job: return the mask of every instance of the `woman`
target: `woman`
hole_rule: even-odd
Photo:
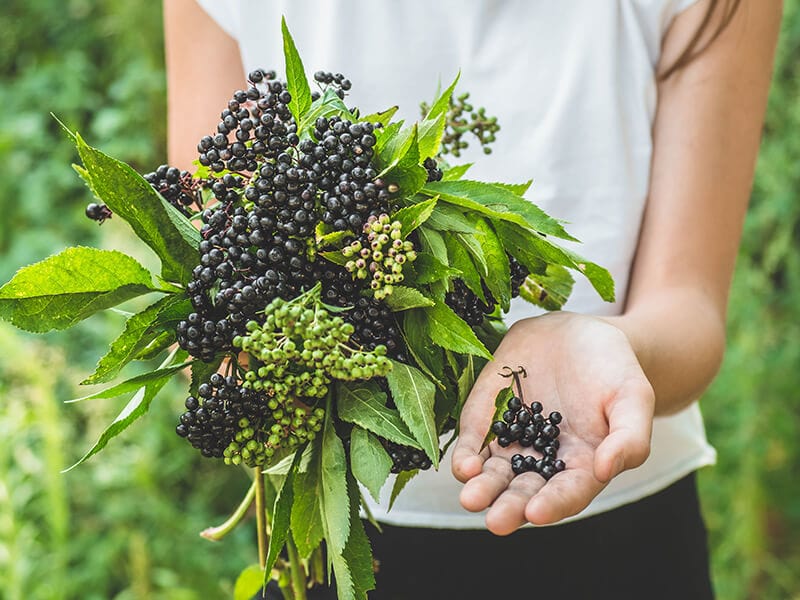
[[[463,411],[458,441],[439,473],[424,473],[411,482],[391,512],[372,507],[387,531],[372,538],[380,565],[376,598],[498,597],[558,593],[567,598],[711,598],[704,530],[692,473],[715,459],[706,441],[696,400],[713,379],[723,355],[727,297],[752,179],[781,13],[780,0],[631,0],[404,2],[200,0],[207,13],[192,0],[167,0],[165,5],[169,94],[170,163],[189,167],[197,139],[213,130],[217,113],[251,68],[282,65],[278,23],[284,13],[309,70],[343,71],[355,84],[349,102],[370,113],[396,103],[413,120],[417,101],[432,96],[438,81],[462,69],[461,85],[503,125],[492,158],[480,160],[469,174],[481,179],[512,181],[536,178],[530,197],[550,214],[570,222],[569,231],[583,241],[580,252],[611,270],[617,285],[617,302],[607,306],[579,281],[565,312],[540,316],[524,305],[514,304],[507,320],[512,326],[475,385]],[[533,473],[512,477],[508,449],[479,449],[491,418],[496,391],[506,383],[497,373],[501,364],[526,365],[525,396],[566,415],[561,453],[570,468],[546,483]],[[518,529],[528,523],[558,527]]]

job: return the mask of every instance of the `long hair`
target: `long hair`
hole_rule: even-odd
[[[730,23],[741,4],[741,0],[710,0],[708,8],[702,21],[687,46],[674,62],[658,77],[663,81],[692,62],[715,41]],[[709,38],[707,35],[715,19],[715,15],[720,9],[722,16],[717,21],[715,28]],[[708,41],[703,41],[705,37]]]

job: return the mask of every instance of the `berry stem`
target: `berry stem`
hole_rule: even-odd
[[[213,541],[219,541],[238,525],[249,509],[252,504],[256,494],[257,482],[254,480],[243,500],[234,512],[225,522],[218,526],[214,527],[209,527],[200,533],[201,537]]]
[[[264,478],[261,467],[254,467],[254,473],[257,531],[259,562],[260,566],[264,569],[266,562],[267,550],[268,544],[266,526],[265,485]]]
[[[286,544],[289,561],[289,568],[295,600],[306,600],[307,578],[305,570],[300,560],[298,552],[291,535],[288,535]]]

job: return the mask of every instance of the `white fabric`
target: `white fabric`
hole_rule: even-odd
[[[567,230],[582,241],[573,248],[611,271],[617,285],[617,303],[605,304],[585,281],[579,278],[566,308],[576,312],[609,315],[622,311],[648,188],[652,144],[651,131],[657,101],[654,75],[663,36],[676,14],[697,0],[435,0],[372,0],[363,3],[350,0],[197,0],[239,43],[246,69],[283,67],[280,18],[285,15],[309,75],[318,70],[341,71],[354,82],[348,104],[359,106],[364,114],[400,104],[400,117],[417,119],[420,100],[429,100],[461,70],[460,90],[470,91],[473,102],[497,116],[502,127],[490,157],[471,149],[460,162],[477,161],[468,177],[513,182],[535,178],[528,197],[553,216],[568,222]],[[666,487],[690,471],[715,462],[715,452],[707,442],[697,404],[676,415],[655,419],[651,456],[642,467],[619,475],[580,516],[590,515],[632,502]],[[388,514],[386,500],[370,509],[379,520],[395,524],[449,528],[484,528],[483,515],[467,513],[457,501],[461,485],[451,476],[448,455],[438,472],[424,472],[410,482]],[[538,313],[522,301],[513,303],[508,322]]]

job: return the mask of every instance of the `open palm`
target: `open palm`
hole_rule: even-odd
[[[453,454],[453,473],[465,485],[461,495],[462,506],[476,512],[491,507],[486,516],[487,527],[496,534],[508,534],[527,522],[549,524],[578,513],[622,470],[639,466],[648,457],[654,405],[653,392],[625,335],[614,326],[597,318],[568,313],[559,313],[523,320],[513,326],[495,353],[495,360],[483,369],[462,411],[459,438]],[[531,448],[521,448],[517,443],[503,449],[495,441],[482,451],[480,447],[494,412],[494,400],[498,390],[509,385],[510,380],[499,375],[504,366],[525,368],[528,376],[520,380],[526,405],[536,400],[543,404],[545,414],[558,410],[562,415],[559,456],[566,464],[566,469],[547,481],[534,472],[515,476],[510,465],[510,457],[515,453],[539,455]]]

